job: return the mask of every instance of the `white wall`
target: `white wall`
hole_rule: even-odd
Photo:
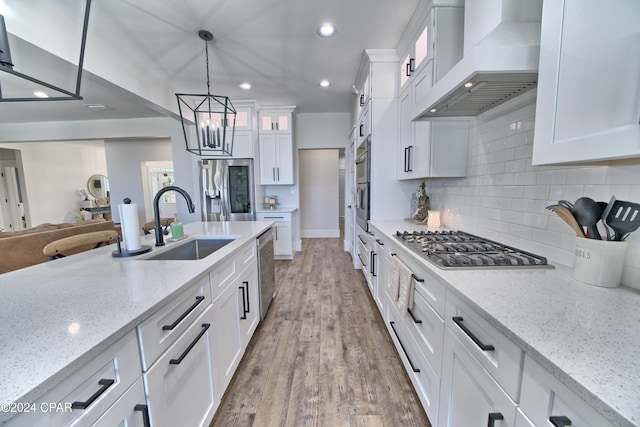
[[[586,196],[598,201],[608,201],[613,193],[618,199],[640,202],[640,159],[595,165],[549,166],[531,166],[535,113],[535,103],[499,117],[476,121],[470,131],[469,164],[467,178],[461,179],[427,180],[427,191],[430,196],[433,210],[442,210],[444,224],[448,227],[462,230],[546,256],[550,261],[568,266],[573,266],[575,238],[569,227],[545,207],[562,199],[573,201],[580,197]],[[622,282],[640,289],[640,231],[631,235]]]
[[[325,149],[323,150],[299,150],[300,174],[300,185],[305,190],[300,192],[301,238],[307,238],[339,237],[339,209],[338,205],[339,183],[338,174],[339,158],[337,149]]]
[[[122,139],[105,141],[105,148],[111,189],[111,198],[113,209],[113,219],[117,224],[120,220],[117,205],[123,202],[124,198],[130,198],[132,202],[137,204],[139,222],[141,226],[154,218],[147,218],[145,214],[144,173],[146,173],[145,161],[172,161],[172,145],[170,139],[138,139],[130,140]],[[179,195],[176,199],[178,204],[185,205],[185,201]],[[184,184],[176,179],[176,185],[184,188]]]
[[[107,175],[104,141],[77,141],[73,142],[51,141],[40,142],[0,143],[0,147],[20,150],[25,180],[24,185],[25,196],[28,200],[28,227],[46,223],[62,223],[67,213],[79,213],[81,206],[82,196],[79,190],[86,190],[89,177],[94,174],[102,174]]]
[[[295,136],[298,149],[344,148],[349,146],[349,134],[351,127],[351,117],[349,113],[307,113],[295,115]]]

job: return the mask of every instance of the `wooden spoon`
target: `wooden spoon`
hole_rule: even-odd
[[[584,231],[575,218],[570,210],[564,206],[558,205],[553,205],[546,208],[551,210],[555,213],[576,232],[576,236],[584,238],[585,236]]]

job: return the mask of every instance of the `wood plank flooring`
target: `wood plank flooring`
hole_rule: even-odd
[[[374,427],[417,426],[424,427],[430,424],[389,337],[361,272],[353,269],[349,253],[343,252],[342,239],[304,239],[302,250],[293,261],[276,261],[276,294],[266,318],[259,326],[212,422],[210,427],[317,426]]]

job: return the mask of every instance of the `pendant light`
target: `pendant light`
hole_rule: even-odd
[[[236,115],[236,111],[229,97],[210,94],[208,42],[214,39],[210,31],[200,30],[198,34],[205,43],[207,94],[176,94],[186,145],[187,151],[200,156],[232,156]]]

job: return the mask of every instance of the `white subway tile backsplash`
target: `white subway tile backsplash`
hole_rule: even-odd
[[[583,196],[607,202],[613,193],[616,198],[640,203],[640,161],[609,162],[605,165],[531,166],[535,120],[535,102],[519,109],[495,118],[477,120],[471,124],[467,178],[460,179],[436,179],[427,181],[427,188],[433,207],[443,211],[442,221],[445,226],[463,230],[524,249],[547,257],[551,263],[573,266],[575,235],[568,225],[545,207],[562,199],[572,201]],[[640,234],[640,230],[629,238],[632,257],[627,257],[623,284],[640,286]]]

